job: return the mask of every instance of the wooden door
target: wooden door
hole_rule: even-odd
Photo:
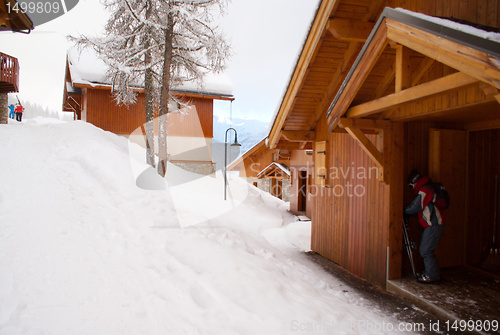
[[[274,196],[280,199],[282,199],[282,180],[277,178],[271,178],[271,191],[270,193]]]
[[[301,170],[299,171],[298,180],[298,206],[297,210],[300,212],[308,210],[307,209],[307,191],[308,187],[307,182],[307,171],[305,170]]]
[[[460,266],[465,264],[465,247],[466,189],[466,132],[461,130],[437,129],[431,129],[429,134],[430,138],[429,143],[429,175],[432,180],[441,182],[447,189],[450,195],[450,207],[442,212],[446,221],[445,230],[436,252],[440,267],[447,267]]]

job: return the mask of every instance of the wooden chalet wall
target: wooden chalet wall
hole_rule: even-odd
[[[465,195],[466,157],[465,145],[466,133],[462,126],[447,123],[429,122],[411,122],[405,124],[405,171],[407,172],[416,167],[422,175],[430,176],[433,180],[441,182],[447,187],[452,201],[449,209],[443,212],[446,222],[446,231],[442,238],[436,251],[437,258],[441,267],[464,266],[465,249],[466,199]],[[463,144],[456,143],[455,152],[440,153],[432,144],[432,132],[438,130],[463,133]],[[446,175],[436,174],[432,171],[433,164],[431,154],[439,154],[440,158],[455,166],[446,166]],[[419,244],[422,231],[416,219],[412,218],[412,223],[410,227],[410,236]],[[404,204],[409,204],[415,196],[410,188],[405,188]],[[419,266],[424,267],[417,252],[415,256]],[[463,246],[457,249],[457,245]],[[453,162],[462,162],[456,164]],[[408,266],[409,262],[404,264]]]
[[[144,104],[144,93],[138,95],[136,104],[125,106],[117,106],[109,89],[101,89],[83,88],[84,92],[84,108],[87,112],[86,121],[105,130],[118,134],[128,135],[145,123]],[[204,137],[213,138],[213,100],[208,98],[189,98],[184,101],[193,107],[187,108],[187,113],[171,113],[168,117],[168,132],[169,136],[179,136]]]
[[[351,272],[381,286],[385,284],[387,233],[386,223],[389,215],[389,189],[387,185],[377,178],[376,167],[359,145],[348,134],[334,133],[329,136],[327,150],[329,178],[327,180],[327,187],[313,186],[313,202],[312,249],[337,263]],[[383,145],[381,136],[369,135],[370,140],[378,146]]]
[[[391,148],[402,147],[403,151],[400,155],[392,156],[387,152],[382,135],[366,135],[375,146],[389,159],[394,160],[388,173],[398,173],[400,177],[391,184],[389,179],[384,181],[374,178],[361,179],[346,172],[351,167],[366,169],[375,168],[374,163],[350,135],[339,133],[326,134],[323,114],[315,126],[316,142],[327,141],[327,168],[331,175],[332,169],[343,169],[347,177],[328,178],[325,188],[316,184],[313,191],[312,236],[312,249],[337,263],[351,272],[385,288],[387,270],[390,278],[398,278],[401,274],[401,269],[387,269],[387,246],[400,250],[401,240],[397,231],[392,231],[396,225],[400,226],[403,205],[410,203],[414,195],[406,186],[406,176],[412,168],[417,168],[424,174],[430,173],[431,129],[461,128],[465,135],[465,125],[451,116],[443,119],[440,111],[468,105],[472,111],[476,102],[484,99],[481,84],[476,84],[439,96],[431,96],[413,103],[400,106],[391,111],[392,124],[398,124],[398,113],[405,116],[404,130],[400,130],[399,141]],[[452,173],[463,177],[455,184],[443,181],[451,190],[454,203],[447,216],[448,226],[436,254],[443,267],[477,263],[480,257],[481,243],[484,247],[491,238],[492,225],[474,231],[474,223],[478,220],[492,222],[493,205],[485,205],[481,215],[477,215],[479,203],[491,198],[493,191],[488,191],[474,199],[472,203],[465,198],[465,194],[481,193],[488,180],[491,188],[493,172],[492,165],[498,167],[499,160],[497,147],[499,131],[469,133],[464,137],[469,143],[469,167],[464,163]],[[335,18],[354,19],[378,6],[380,12],[384,6],[399,7],[429,15],[455,18],[493,27],[500,27],[500,1],[477,0],[463,1],[437,0],[393,0],[389,1],[341,1],[335,12]],[[381,56],[372,73],[380,76],[371,76],[364,84],[357,97],[367,100],[395,91],[394,80],[384,87],[385,91],[380,93],[380,81],[387,73],[376,70],[392,68],[394,57]],[[457,71],[434,61],[419,80],[425,82],[451,74]],[[440,123],[429,117],[425,120],[408,120],[408,115],[417,114],[422,110],[426,112],[433,111],[441,116]],[[348,182],[352,187],[360,185],[358,190],[366,189],[364,196],[338,196]],[[404,262],[399,250],[397,255],[391,254],[392,263]],[[421,233],[416,225],[412,225],[412,233],[417,241]],[[410,55],[417,60],[412,64],[419,65],[422,56],[414,52]],[[319,52],[316,59],[327,57]],[[476,251],[466,255],[466,248]],[[476,110],[477,113],[488,113],[488,110]],[[372,20],[377,19],[380,13],[372,15]],[[460,161],[459,153],[453,159]],[[465,177],[468,168],[469,180]],[[325,42],[332,37],[326,35]],[[352,62],[353,58],[342,61]],[[312,68],[309,73],[319,70]],[[354,99],[353,105],[360,103]],[[296,115],[301,115],[296,107]],[[351,55],[358,54],[356,49]],[[333,43],[342,43],[336,39]]]
[[[436,254],[442,267],[477,263],[480,256],[481,244],[486,244],[492,229],[484,224],[474,232],[475,213],[482,210],[479,203],[493,197],[491,186],[484,187],[498,165],[498,131],[482,131],[486,129],[500,128],[500,95],[497,70],[486,53],[468,54],[467,41],[450,42],[449,48],[445,47],[447,40],[438,30],[426,32],[409,23],[409,14],[387,9],[376,31],[370,34],[385,7],[400,8],[428,15],[465,21],[500,29],[500,0],[322,0],[269,134],[269,148],[301,150],[307,145],[314,148],[314,175],[309,186],[312,203],[312,249],[339,264],[351,272],[384,288],[388,279],[402,278],[405,259],[402,252],[402,219],[404,206],[410,203],[414,196],[407,186],[406,179],[412,167],[447,186],[453,199],[451,207],[446,215],[448,224]],[[412,224],[412,233],[417,240],[421,233],[417,224]],[[490,213],[476,216],[481,222],[490,220]],[[376,167],[382,170],[376,178],[368,172]],[[473,192],[485,192],[472,201]],[[487,70],[494,74],[495,80],[486,77]],[[492,212],[492,205],[485,205],[484,211]],[[356,175],[359,169],[366,171],[362,177]],[[366,51],[355,62],[360,50]],[[366,49],[361,49],[369,37]]]
[[[442,17],[451,17],[487,26],[496,27],[500,27],[500,2],[495,0],[395,0],[393,1],[387,1],[387,6],[395,8],[399,7],[424,14]]]
[[[144,94],[139,94],[137,98],[137,103],[129,106],[117,106],[109,89],[99,89],[83,88],[84,94],[83,102],[86,113],[86,121],[104,130],[112,132],[116,134],[131,134],[137,128],[145,123],[144,107]]]
[[[271,150],[266,147],[263,141],[258,144],[254,148],[250,149],[250,152],[245,154],[242,160],[241,160],[229,168],[229,170],[240,171],[240,177],[244,177],[257,178],[258,174],[266,167],[273,162],[274,156],[276,150]],[[282,161],[278,161],[278,163],[282,163],[282,162],[286,164],[287,162]]]
[[[168,117],[169,126],[168,127],[168,132],[169,136],[179,136],[200,137],[213,138],[213,100],[206,98],[190,98],[184,101],[192,107],[187,107],[187,113],[183,114],[179,113],[171,113]]]
[[[476,265],[480,262],[482,250],[492,242],[493,233],[494,209],[494,175],[500,175],[500,129],[495,130],[475,131],[469,133],[468,154],[469,158],[468,169],[467,193],[468,197],[467,202],[466,234],[467,238],[466,243],[466,264],[471,265]],[[500,233],[497,229],[497,244],[499,240]],[[497,209],[500,210],[500,202],[498,198]]]

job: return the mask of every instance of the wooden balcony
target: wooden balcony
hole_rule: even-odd
[[[0,52],[0,93],[18,92],[19,84],[19,66],[17,58],[8,55]]]

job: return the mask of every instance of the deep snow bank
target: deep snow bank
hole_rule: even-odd
[[[39,119],[0,127],[0,334],[303,334],[310,333],[319,334],[382,333],[374,330],[356,329],[351,326],[363,319],[378,325],[389,320],[365,307],[362,299],[345,292],[334,279],[306,260],[299,249],[307,249],[309,228],[289,214],[285,203],[259,191],[238,179],[230,179],[232,201],[222,202],[222,178],[190,176],[184,182],[161,191],[149,191],[136,187],[136,177],[147,168],[143,163],[144,152],[129,144],[127,140],[82,122],[54,123]],[[181,178],[182,171],[169,165],[170,178]]]

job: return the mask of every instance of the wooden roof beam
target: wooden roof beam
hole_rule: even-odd
[[[340,118],[339,124],[342,128],[349,127],[356,127],[365,130],[372,130],[376,129],[381,130],[390,129],[391,124],[390,121],[386,121],[373,119],[364,119]]]
[[[276,149],[298,150],[301,150],[312,149],[312,142],[291,142],[280,140],[275,146]],[[306,144],[305,146],[302,144]]]
[[[472,122],[465,125],[466,130],[471,131],[491,130],[492,129],[500,129],[500,119],[496,120],[491,121],[493,120],[482,121]]]
[[[329,19],[327,26],[327,30],[336,38],[343,41],[354,42],[362,42],[364,43],[372,30],[375,24],[370,22],[365,22],[355,21],[343,19]]]
[[[387,36],[386,38],[387,33],[385,24],[381,24],[372,39],[372,41],[366,50],[362,58],[346,84],[339,98],[333,107],[328,113],[328,117],[329,131],[331,131],[336,124],[338,119],[349,106],[351,104],[359,90],[384,50],[388,43]]]
[[[411,50],[401,45],[395,47],[396,51],[395,72],[395,92],[399,92],[410,87],[411,85],[411,70],[410,51]]]
[[[358,142],[362,149],[372,160],[376,164],[379,169],[379,173],[380,171],[382,177],[383,175],[384,162],[382,153],[378,150],[375,146],[365,135],[361,129],[354,125],[352,120],[341,118],[339,121],[339,125],[344,128],[351,137]]]
[[[7,13],[0,13],[0,26],[4,26],[11,29],[12,28],[10,24],[10,19],[9,21]]]
[[[313,131],[285,131],[285,130],[281,132],[281,134],[287,141],[292,142],[311,142],[315,140],[315,132]]]
[[[458,72],[411,88],[374,100],[349,108],[345,115],[349,118],[363,117],[389,109],[399,104],[413,101],[430,96],[476,83],[479,81],[477,79],[463,73]]]
[[[487,98],[490,97],[494,97],[500,104],[500,89],[497,88],[487,84],[481,83],[480,86],[481,89]]]
[[[418,93],[423,97],[440,92],[439,88],[427,86],[453,77],[445,77],[433,82],[420,85],[355,107],[349,113],[348,109],[375,64],[389,41],[398,43],[435,60],[456,69],[461,73],[455,75],[469,76],[500,89],[500,72],[497,65],[500,58],[500,54],[493,42],[471,35],[453,29],[388,8],[385,8],[368,39],[331,104],[327,112],[328,130],[332,131],[347,110],[347,117],[359,117],[375,113],[375,103],[380,107],[379,112],[403,102],[412,101],[420,98],[411,95],[410,93]],[[470,78],[466,79],[462,77],[462,81],[474,82]],[[431,92],[424,93],[423,89],[432,89]],[[447,89],[452,89],[452,85],[448,84]],[[401,98],[401,102],[394,101]]]
[[[470,48],[470,47],[442,37],[432,33],[426,32],[415,27],[410,28],[405,24],[390,18],[386,18],[387,37],[391,40],[408,47],[422,54],[467,74],[477,79],[488,83],[497,88],[500,88],[500,71],[495,63],[495,59],[484,52]]]

